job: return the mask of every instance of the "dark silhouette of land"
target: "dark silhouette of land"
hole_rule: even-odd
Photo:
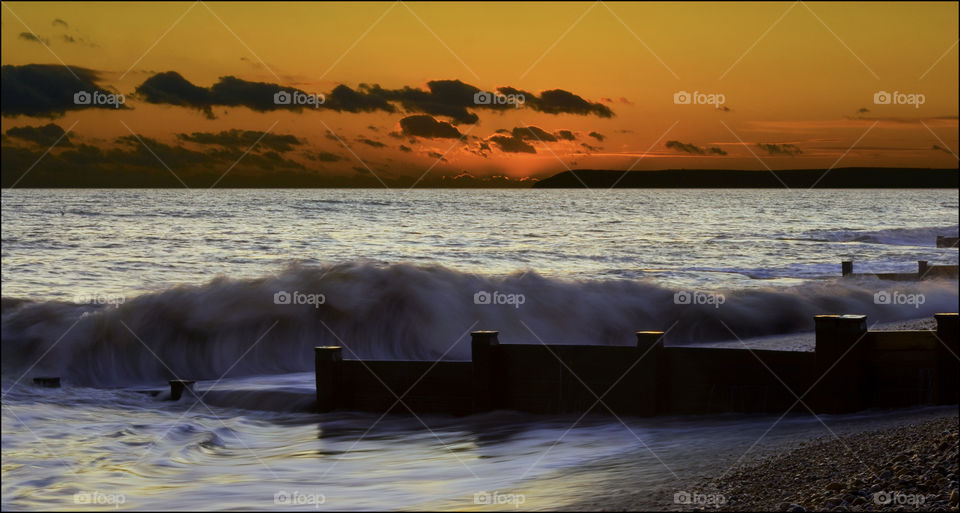
[[[677,169],[654,171],[578,170],[562,172],[534,184],[534,188],[724,188],[876,188],[958,188],[958,169],[904,168],[875,168],[853,167],[852,168],[783,170],[769,171],[686,169]]]

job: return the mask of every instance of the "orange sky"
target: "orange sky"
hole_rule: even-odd
[[[2,12],[2,65],[62,64],[99,71],[99,84],[125,94],[129,110],[73,110],[54,118],[3,114],[2,129],[53,122],[71,130],[72,141],[97,144],[134,133],[170,144],[177,144],[176,134],[237,129],[294,135],[306,142],[285,156],[297,160],[299,151],[325,151],[344,157],[320,171],[357,166],[450,176],[466,171],[477,175],[542,176],[571,168],[660,169],[677,167],[771,169],[862,165],[956,167],[958,146],[958,3],[621,3],[617,2],[521,3],[92,3],[4,2]],[[173,70],[195,85],[209,88],[223,75],[325,93],[342,83],[356,90],[362,82],[390,89],[425,88],[428,80],[458,80],[485,90],[506,86],[534,92],[559,88],[611,109],[613,117],[569,113],[551,114],[524,108],[498,112],[476,110],[478,123],[457,125],[465,140],[391,137],[409,111],[352,113],[323,110],[257,112],[244,107],[214,107],[212,120],[196,109],[140,101],[133,91],[153,74]],[[575,141],[529,141],[537,153],[510,153],[493,144],[483,157],[470,151],[500,130],[529,125],[554,133],[568,129],[576,134]],[[723,94],[726,109],[674,103],[677,91]],[[878,90],[923,95],[923,105],[877,105],[873,99]],[[779,152],[757,143],[794,146],[797,151]],[[358,142],[360,138],[382,143],[382,148]],[[341,141],[324,137],[329,127]]]

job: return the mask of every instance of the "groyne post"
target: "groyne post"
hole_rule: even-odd
[[[637,405],[637,414],[651,416],[668,409],[669,389],[669,378],[666,366],[666,356],[664,352],[664,331],[636,331],[636,344],[639,360],[635,371],[640,376],[642,390],[638,390],[637,401],[641,404]]]
[[[847,276],[853,274],[853,260],[846,260],[841,262],[841,266],[842,276]]]
[[[471,343],[473,378],[473,412],[490,411],[494,406],[494,391],[495,383],[493,355],[493,347],[499,345],[498,331],[472,331],[471,336]]]
[[[918,262],[918,278],[921,279],[928,273],[929,267],[928,261],[922,260]]]
[[[170,399],[177,402],[182,396],[184,391],[188,390],[194,393],[195,387],[195,380],[169,380],[170,390]]]
[[[946,236],[936,236],[936,247],[941,248],[956,248],[958,245],[958,237]]]
[[[952,404],[958,402],[958,386],[960,386],[960,362],[957,358],[960,353],[958,339],[958,313],[936,313],[935,318],[937,323],[936,334],[938,340],[937,351],[936,390],[936,404]]]
[[[342,348],[338,346],[315,346],[315,362],[317,405],[318,412],[329,412],[337,409],[342,373]]]
[[[866,345],[863,341],[867,333],[866,315],[815,315],[815,350],[816,376],[819,381],[813,391],[814,409],[819,412],[830,413],[852,412],[863,408],[865,392],[863,384],[864,373],[863,368],[864,352]]]

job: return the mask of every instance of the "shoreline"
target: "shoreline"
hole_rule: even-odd
[[[931,467],[922,465],[934,456],[930,450],[920,447],[921,463],[913,466],[911,441],[920,433],[938,435],[952,425],[953,478],[945,483],[948,491],[926,501],[928,506],[942,500],[950,501],[950,487],[956,490],[957,414],[954,406],[877,412],[839,416],[821,416],[831,432],[821,426],[817,434],[781,435],[778,441],[773,434],[748,449],[719,446],[685,468],[674,467],[675,476],[652,482],[649,469],[638,468],[628,461],[615,466],[598,463],[594,469],[581,469],[555,478],[564,481],[580,481],[584,475],[592,486],[583,487],[586,496],[561,507],[539,508],[585,511],[790,511],[793,505],[804,507],[793,511],[820,511],[838,493],[825,488],[841,485],[839,506],[858,478],[868,501],[858,501],[857,510],[868,510],[861,506],[874,506],[871,494],[879,491],[912,494],[911,489],[889,480],[906,471],[907,477],[921,475]],[[685,497],[723,497],[723,505],[681,503]],[[853,443],[870,447],[855,449],[856,458],[843,448]],[[887,477],[882,472],[890,467],[894,460],[902,467]],[[888,480],[866,479],[860,475],[870,473],[877,468],[876,475]],[[796,490],[795,494],[779,495],[782,490]],[[938,448],[943,442],[937,439],[931,447]],[[897,460],[902,453],[907,455],[904,460]]]
[[[957,480],[958,418],[955,412],[952,416],[831,439],[818,439],[784,454],[757,460],[744,466],[714,484],[726,500],[720,511],[805,511],[822,510],[845,511],[903,510],[920,511],[957,511],[958,497]]]

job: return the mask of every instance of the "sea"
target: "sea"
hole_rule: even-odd
[[[733,461],[765,444],[825,435],[864,416],[756,415],[653,418],[534,416],[507,411],[457,418],[397,410],[381,414],[310,411],[314,390],[312,346],[343,345],[348,357],[370,359],[470,360],[470,330],[498,330],[501,343],[631,345],[636,330],[666,330],[668,344],[740,344],[741,340],[810,332],[816,313],[866,314],[869,325],[920,318],[958,309],[957,279],[885,282],[868,273],[916,272],[919,260],[934,265],[958,265],[958,249],[935,247],[937,235],[957,236],[959,207],[956,190],[389,190],[349,189],[297,190],[4,189],[2,198],[2,509],[250,509],[355,510],[439,508],[536,510],[565,507],[603,493],[611,475],[640,475],[633,492],[658,489],[649,507],[670,509],[681,484],[712,461]],[[171,378],[195,379],[201,400],[168,401],[163,391]],[[37,376],[60,376],[62,388],[35,387]],[[840,278],[844,259],[867,277]]]

